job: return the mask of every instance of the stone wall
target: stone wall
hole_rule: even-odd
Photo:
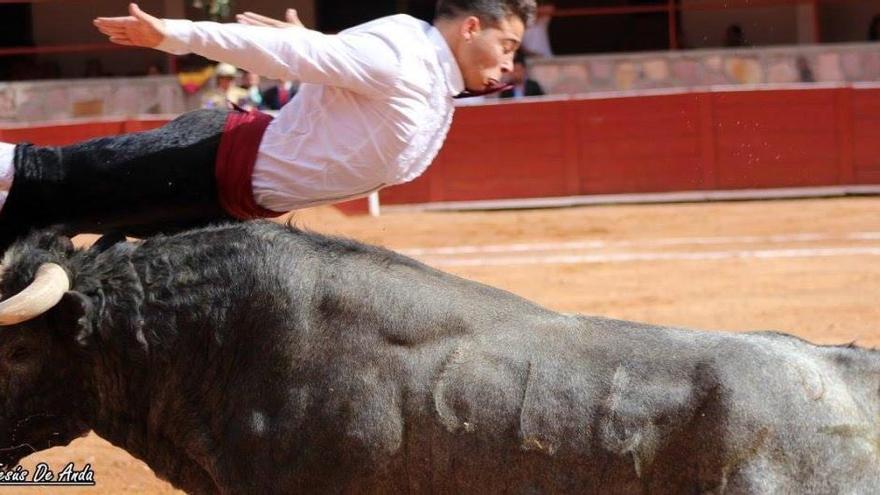
[[[700,50],[585,56],[570,56],[530,60],[530,77],[539,81],[548,94],[576,94],[581,93],[746,84],[781,84],[806,82],[843,83],[880,81],[880,43],[821,45],[757,48]]]
[[[175,76],[155,76],[147,77],[95,79],[74,79],[64,80],[0,83],[0,123],[29,123],[65,120],[80,118],[124,117],[153,114],[177,114],[197,106],[199,100],[185,96]]]

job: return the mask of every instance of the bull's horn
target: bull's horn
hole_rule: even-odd
[[[0,326],[12,325],[32,319],[42,314],[56,305],[70,288],[70,281],[64,269],[56,263],[44,263],[38,269],[33,282],[19,293],[0,303]]]

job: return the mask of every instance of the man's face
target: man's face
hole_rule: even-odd
[[[461,30],[462,42],[456,54],[456,59],[462,72],[466,88],[471,91],[479,92],[501,84],[502,75],[509,72],[513,69],[513,57],[520,45],[525,27],[522,21],[516,16],[510,16],[494,26],[483,25],[477,17],[469,17],[463,22]]]
[[[229,89],[233,84],[236,78],[232,77],[220,76],[217,79],[217,84],[218,88],[224,91]]]

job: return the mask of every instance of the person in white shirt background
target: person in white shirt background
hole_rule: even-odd
[[[531,57],[553,57],[553,53],[549,35],[549,26],[553,18],[555,11],[555,6],[552,2],[540,3],[537,9],[536,16],[533,22],[528,25],[523,35],[521,51]]]
[[[95,26],[116,44],[153,48],[172,54],[194,53],[274,79],[302,81],[296,96],[273,119],[263,114],[235,109],[204,109],[186,113],[157,130],[96,139],[61,148],[0,143],[0,250],[32,228],[55,225],[64,233],[91,232],[145,236],[176,231],[225,220],[276,216],[291,210],[365,196],[381,187],[410,181],[424,172],[439,151],[451,124],[454,98],[464,93],[481,94],[503,89],[502,76],[513,69],[513,57],[536,10],[535,0],[438,0],[434,25],[403,14],[381,18],[329,36],[304,27],[289,14],[287,23],[248,13],[239,16],[236,24],[159,19],[130,4],[128,16],[95,19]]]

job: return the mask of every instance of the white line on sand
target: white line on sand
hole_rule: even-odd
[[[569,264],[614,263],[649,261],[676,261],[746,259],[766,259],[853,256],[880,256],[880,247],[841,247],[835,248],[772,249],[710,251],[698,252],[656,252],[620,253],[568,255],[502,256],[462,258],[421,258],[427,264],[438,267],[499,266],[526,265]]]
[[[420,248],[398,249],[401,253],[411,256],[506,253],[552,251],[579,249],[597,249],[623,247],[629,248],[692,245],[745,244],[776,244],[806,242],[837,241],[867,241],[880,240],[880,232],[855,232],[851,233],[831,234],[808,233],[756,236],[687,237],[613,241],[593,240],[539,243],[522,243],[487,245],[468,245],[432,248]]]

